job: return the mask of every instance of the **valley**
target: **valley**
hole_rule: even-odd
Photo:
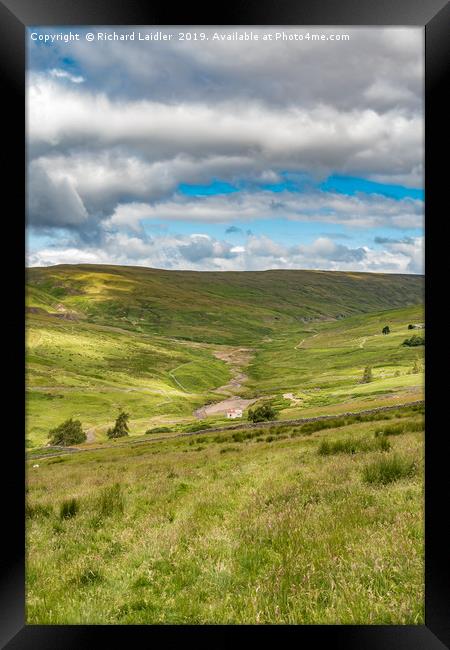
[[[163,425],[177,431],[201,421],[210,427],[226,420],[226,410],[239,407],[244,410],[259,400],[270,400],[276,406],[278,420],[301,416],[304,410],[363,404],[376,400],[405,399],[422,395],[422,375],[409,374],[415,358],[423,359],[423,350],[401,347],[409,323],[424,320],[420,300],[424,280],[418,276],[390,276],[379,276],[356,274],[287,271],[282,283],[283,272],[239,273],[188,273],[182,286],[178,281],[181,273],[124,267],[82,266],[29,269],[27,329],[27,446],[32,449],[46,444],[48,431],[68,417],[79,418],[90,433],[88,442],[105,440],[105,432],[120,408],[130,413],[130,435],[139,435]],[[360,376],[366,364],[373,365],[374,382],[361,386]],[[388,337],[380,334],[385,321],[390,323],[392,332]],[[162,314],[167,313],[166,327],[161,326]],[[299,284],[297,296],[294,280]],[[336,283],[341,291],[335,295]],[[217,332],[219,313],[221,328]]]
[[[176,273],[151,269],[81,265],[29,269],[27,287],[27,400],[26,443],[27,624],[207,624],[211,623],[394,624],[423,624],[423,526],[424,346],[402,345],[416,323],[423,323],[423,277],[299,271],[248,273]],[[69,418],[80,420],[87,440],[65,447],[48,446],[48,432]],[[129,435],[111,441],[106,434],[121,409],[129,413]],[[276,419],[260,423],[248,422],[248,409],[269,403]],[[227,409],[243,408],[242,418],[227,419]]]

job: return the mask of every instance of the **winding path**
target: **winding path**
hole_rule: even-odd
[[[306,340],[309,338],[316,338],[314,337],[318,336],[319,332],[317,332],[311,337],[306,337],[301,340],[298,344],[294,346],[294,350],[295,348],[296,350],[300,348],[304,342]]]

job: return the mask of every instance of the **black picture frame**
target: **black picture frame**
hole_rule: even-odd
[[[447,352],[439,306],[446,297],[437,279],[446,276],[446,250],[448,228],[443,210],[446,185],[446,123],[449,114],[445,83],[446,64],[449,60],[448,26],[450,22],[450,7],[442,0],[398,0],[387,3],[370,0],[326,0],[302,2],[291,0],[250,0],[226,3],[213,9],[186,3],[179,9],[158,0],[147,5],[138,0],[129,0],[126,4],[117,0],[2,0],[0,4],[0,67],[2,80],[3,140],[6,180],[3,184],[4,199],[9,198],[10,209],[4,208],[3,248],[12,253],[4,278],[4,295],[7,305],[7,330],[3,356],[9,391],[16,399],[13,421],[4,432],[1,508],[3,525],[0,586],[0,647],[57,649],[92,648],[111,641],[131,647],[156,643],[155,631],[173,643],[180,633],[185,644],[194,639],[212,647],[232,640],[235,634],[250,633],[254,644],[262,634],[265,642],[280,641],[278,635],[290,632],[295,643],[308,648],[321,643],[336,648],[436,650],[450,646],[450,547],[447,529],[448,480],[449,468],[445,445]],[[425,626],[160,626],[25,626],[25,557],[24,512],[25,458],[22,432],[24,417],[24,324],[23,311],[24,271],[20,251],[24,251],[24,223],[21,200],[25,195],[24,104],[25,28],[32,25],[141,25],[412,25],[425,27],[426,78],[425,86],[426,130],[426,180],[425,184],[426,236],[426,313],[427,329],[425,495]],[[10,145],[5,144],[5,135],[10,137]]]

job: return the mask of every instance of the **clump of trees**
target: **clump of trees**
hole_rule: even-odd
[[[386,325],[382,330],[382,334],[385,335],[389,334],[390,333],[390,329],[388,325]]]
[[[371,366],[366,366],[368,367],[365,367],[361,381],[361,383],[369,383],[374,380],[373,379],[373,375]]]
[[[128,426],[129,414],[121,410],[115,422],[114,427],[108,428],[107,433],[107,438],[113,439],[123,437],[129,435],[129,430]]]
[[[248,409],[248,420],[255,422],[259,422],[273,420],[276,418],[276,412],[270,403],[265,403],[253,409]]]
[[[70,418],[49,432],[48,436],[50,440],[50,445],[61,446],[68,446],[83,443],[86,439],[86,435],[82,429],[81,421]]]
[[[425,338],[422,336],[414,335],[408,339],[405,339],[402,344],[403,345],[411,347],[425,345]]]

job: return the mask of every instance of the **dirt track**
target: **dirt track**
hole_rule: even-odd
[[[258,398],[250,399],[244,399],[240,397],[231,397],[231,398],[215,403],[201,407],[194,412],[195,416],[201,419],[213,415],[224,413],[229,410],[239,408],[243,410],[255,402]]]
[[[235,394],[247,379],[247,375],[242,371],[242,367],[248,366],[253,350],[244,347],[234,348],[230,347],[224,350],[215,351],[214,356],[229,365],[233,376],[228,383],[215,389],[214,393],[224,395],[228,395],[227,399],[210,404],[206,404],[194,411],[194,416],[200,419],[213,415],[222,414],[231,409],[242,408],[243,410],[256,401],[258,399],[244,399]]]

